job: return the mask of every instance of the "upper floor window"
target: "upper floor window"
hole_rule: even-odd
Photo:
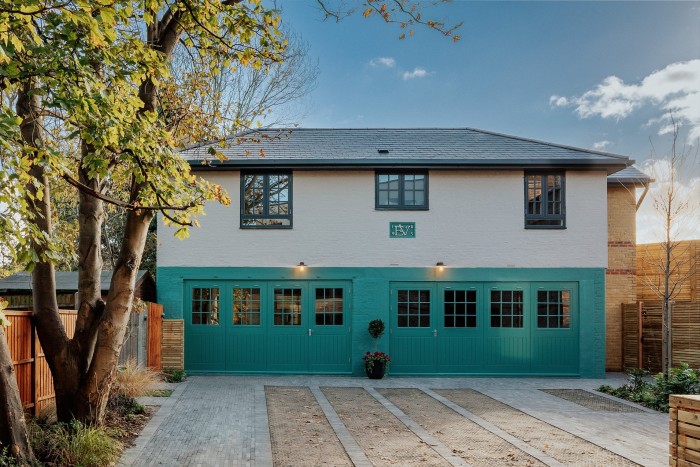
[[[428,173],[376,173],[376,209],[417,210],[424,210],[428,209]]]
[[[526,173],[525,178],[525,228],[543,228],[547,229],[558,228],[565,228],[565,176],[560,173]]]
[[[241,174],[241,228],[292,228],[292,175],[288,173],[255,173],[255,174]]]

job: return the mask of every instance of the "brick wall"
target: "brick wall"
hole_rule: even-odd
[[[636,198],[634,188],[629,189],[621,187],[608,187],[608,268],[606,276],[606,369],[612,371],[620,371],[622,367],[622,320],[621,303],[633,303],[636,299]]]

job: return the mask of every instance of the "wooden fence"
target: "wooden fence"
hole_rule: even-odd
[[[678,302],[695,302],[700,301],[700,240],[680,241],[674,248],[672,264],[675,268],[670,278],[672,282],[680,281],[681,285],[672,298]],[[663,270],[660,266],[665,256],[665,251],[662,244],[643,244],[637,245],[637,299],[643,301],[659,301],[659,296],[655,288],[661,288],[664,280]]]
[[[700,466],[700,396],[674,395],[669,398],[670,406],[669,414],[670,418],[669,449],[669,465],[676,467],[695,467]]]
[[[662,302],[639,302],[638,303],[622,305],[623,325],[623,365],[625,369],[636,368],[644,368],[653,372],[661,371],[662,349]],[[675,302],[672,307],[672,365],[677,366],[682,362],[688,363],[691,367],[700,368],[700,302]]]
[[[53,379],[37,336],[31,311],[4,311],[11,324],[5,331],[18,383],[22,403],[25,408],[30,410],[34,415],[38,415],[42,408],[53,401],[54,395]],[[137,323],[140,317],[148,316],[146,347],[149,353],[146,358],[146,362],[149,367],[158,370],[162,369],[161,361],[162,317],[162,305],[149,303],[148,315],[134,313]],[[72,310],[60,310],[60,316],[68,337],[73,337],[78,312]]]
[[[21,400],[24,407],[31,410],[34,415],[38,415],[43,406],[52,401],[54,397],[53,379],[36,334],[31,312],[6,311],[5,314],[11,324],[5,331],[18,382]],[[69,337],[74,335],[77,311],[60,311],[61,320]]]
[[[163,306],[159,304],[147,302],[147,313],[132,313],[128,322],[123,345],[119,360],[119,363],[123,365],[129,360],[134,360],[139,367],[143,367],[147,366],[158,371],[162,370],[161,354],[162,338],[162,322]]]

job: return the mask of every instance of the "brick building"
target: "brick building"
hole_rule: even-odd
[[[608,267],[606,271],[606,369],[610,371],[621,371],[623,366],[622,353],[622,321],[621,304],[635,302],[637,281],[636,222],[636,212],[644,197],[651,179],[634,167],[629,167],[608,177]],[[637,200],[637,188],[645,188],[643,193]]]

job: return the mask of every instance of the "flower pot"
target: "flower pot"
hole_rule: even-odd
[[[381,379],[384,377],[386,369],[386,362],[378,361],[373,364],[371,369],[365,366],[366,374],[369,379]]]

